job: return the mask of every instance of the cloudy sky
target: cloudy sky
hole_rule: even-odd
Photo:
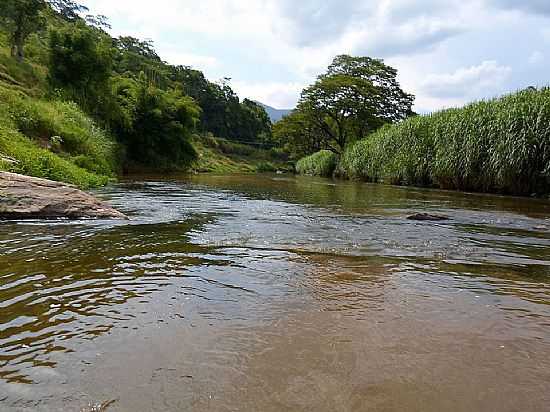
[[[96,14],[103,14],[110,18],[113,35],[128,35],[153,40],[162,58],[173,64],[189,65],[202,70],[212,80],[230,76],[232,86],[241,96],[256,99],[278,108],[293,108],[302,89],[325,69],[335,55],[344,53],[382,58],[398,70],[402,88],[416,95],[416,111],[426,112],[500,94],[529,86],[550,84],[550,0],[199,0],[81,0]]]

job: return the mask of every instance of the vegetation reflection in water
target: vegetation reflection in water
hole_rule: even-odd
[[[254,406],[263,410],[297,410],[307,404],[319,410],[363,410],[365,405],[414,410],[442,410],[451,403],[459,410],[526,405],[537,411],[547,403],[550,310],[548,202],[534,200],[460,194],[276,176],[197,177],[128,182],[100,192],[132,217],[129,222],[35,222],[3,223],[0,227],[0,397],[2,410],[68,408],[77,409],[93,401],[117,399],[111,410],[126,410],[151,405],[150,410],[193,408],[200,410],[249,409]],[[418,223],[405,220],[406,215],[420,210],[447,214],[453,219],[440,223]],[[512,401],[504,395],[513,389],[517,394]]]

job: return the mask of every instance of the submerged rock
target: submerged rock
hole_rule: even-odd
[[[0,171],[0,219],[43,219],[66,218],[72,219],[85,218],[118,219],[128,219],[125,215],[89,194],[82,191],[73,186],[49,180]]]
[[[407,217],[408,220],[425,221],[442,221],[449,220],[449,217],[441,215],[432,214],[424,213],[418,213]]]

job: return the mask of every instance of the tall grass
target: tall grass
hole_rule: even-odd
[[[16,161],[0,163],[1,169],[68,182],[83,187],[97,186],[106,183],[110,177],[114,176],[118,165],[117,144],[73,103],[57,101],[47,101],[30,97],[20,92],[0,86],[0,155],[7,155]]]
[[[296,171],[300,174],[315,176],[328,177],[332,176],[336,168],[338,162],[338,158],[336,154],[327,150],[322,150],[314,154],[303,158],[298,161],[296,165]]]
[[[109,177],[92,173],[76,165],[72,162],[57,155],[49,151],[36,146],[33,142],[15,130],[0,126],[0,156],[5,156],[14,160],[7,161],[0,159],[0,170],[56,180],[73,184],[83,188],[97,187],[104,185],[109,181]]]
[[[493,100],[476,102],[459,109],[451,109],[428,115],[411,118],[397,125],[386,126],[375,133],[347,148],[338,167],[338,173],[347,177],[394,184],[428,186],[452,189],[525,195],[550,193],[550,88],[544,88],[539,90],[531,89],[522,91]]]

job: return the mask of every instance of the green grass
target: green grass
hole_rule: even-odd
[[[539,90],[530,89],[492,100],[473,103],[459,109],[451,109],[428,115],[411,118],[397,125],[386,126],[375,133],[347,148],[338,166],[338,174],[369,181],[405,185],[430,186],[448,189],[527,195],[536,194],[541,195],[550,193],[550,89],[544,88]]]
[[[28,45],[28,58],[21,64],[10,56],[5,33],[0,33],[0,170],[8,171],[70,183],[83,188],[95,187],[106,184],[116,173],[119,164],[118,147],[106,132],[99,127],[73,103],[54,100],[46,100],[46,67],[40,64],[40,59],[32,49],[41,50],[38,37],[32,38]]]
[[[296,165],[296,171],[300,174],[324,177],[331,177],[335,171],[338,161],[338,156],[333,152],[326,150],[322,150],[314,154],[303,158],[298,161]]]
[[[0,160],[0,170],[6,171],[71,183],[82,188],[97,187],[105,184],[109,181],[109,177],[95,174],[77,166],[71,161],[64,159],[49,151],[38,147],[26,137],[14,130],[0,126],[0,156],[8,156],[16,160],[13,163]]]
[[[210,135],[204,136],[195,136],[192,142],[198,154],[197,159],[192,166],[191,170],[198,173],[232,174],[239,173],[260,173],[273,172],[279,170],[290,171],[291,167],[287,161],[285,155],[281,153],[275,153],[274,150],[259,149],[251,146],[232,142],[225,139],[216,138]]]
[[[29,96],[22,92],[0,85],[0,156],[13,158],[15,162],[0,161],[0,169],[40,177],[71,183],[84,188],[102,185],[114,176],[118,166],[117,147],[113,140],[73,103],[57,101],[47,101]]]
[[[42,65],[34,63],[32,59],[27,59],[23,62],[19,62],[11,57],[5,34],[0,31],[0,85],[15,90],[23,92],[28,95],[31,95],[36,97],[43,96],[46,88],[46,68]]]

